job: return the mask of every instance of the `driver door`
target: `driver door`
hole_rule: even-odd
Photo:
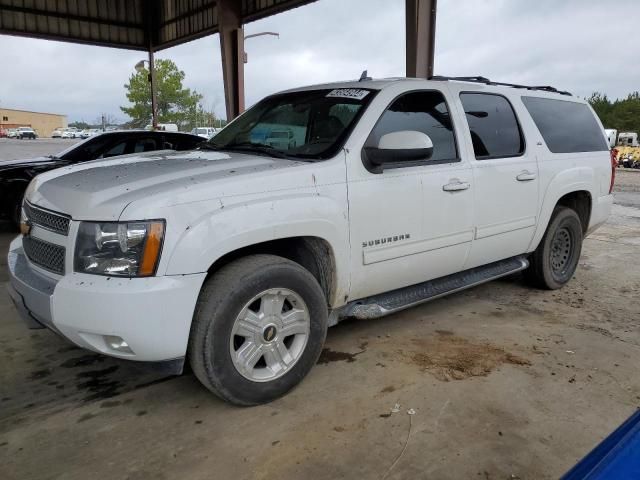
[[[455,128],[444,93],[437,90],[409,91],[392,100],[379,119],[365,143],[365,147],[376,147],[381,136],[396,131],[419,131],[429,136],[433,144],[433,154],[429,160],[385,164],[380,174],[368,170],[360,158],[361,152],[349,152],[348,163],[348,190],[350,214],[351,262],[352,277],[350,299],[356,299],[415,284],[462,270],[472,242],[473,216],[472,172],[469,164],[460,153]]]

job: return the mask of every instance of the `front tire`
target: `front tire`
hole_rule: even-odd
[[[546,231],[539,245],[530,258],[530,267],[524,272],[530,283],[539,288],[554,290],[562,287],[571,279],[577,267],[580,257],[584,233],[580,219],[575,211],[566,207],[556,207]]]
[[[235,261],[225,266],[205,282],[197,303],[189,341],[189,359],[195,375],[209,390],[230,403],[247,406],[267,403],[287,393],[303,379],[317,361],[326,338],[328,309],[324,294],[316,279],[300,265],[286,259],[271,255],[253,255]]]

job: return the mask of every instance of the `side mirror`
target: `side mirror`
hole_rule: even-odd
[[[375,167],[380,167],[386,164],[391,163],[417,161],[430,159],[433,153],[433,143],[429,136],[421,132],[408,130],[389,133],[382,136],[379,141],[377,148],[373,147],[365,147],[365,152],[368,162]]]

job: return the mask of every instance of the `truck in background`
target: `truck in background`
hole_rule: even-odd
[[[621,146],[636,147],[640,147],[640,145],[638,142],[638,133],[634,132],[621,132],[618,137],[617,145]]]

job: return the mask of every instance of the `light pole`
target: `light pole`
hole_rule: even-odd
[[[148,80],[150,85],[151,95],[152,123],[152,130],[157,130],[158,126],[157,117],[157,104],[155,84],[155,79],[154,56],[152,50],[149,53],[149,60],[142,60],[138,62],[135,66],[136,72],[142,72],[145,67],[145,62],[149,64],[149,69]]]
[[[248,39],[260,36],[274,36],[279,39],[279,33],[275,32],[265,31],[266,32],[262,32],[248,35],[244,36],[244,40],[246,41]],[[243,60],[245,64],[248,63],[248,57],[246,51],[245,51],[243,55]]]

